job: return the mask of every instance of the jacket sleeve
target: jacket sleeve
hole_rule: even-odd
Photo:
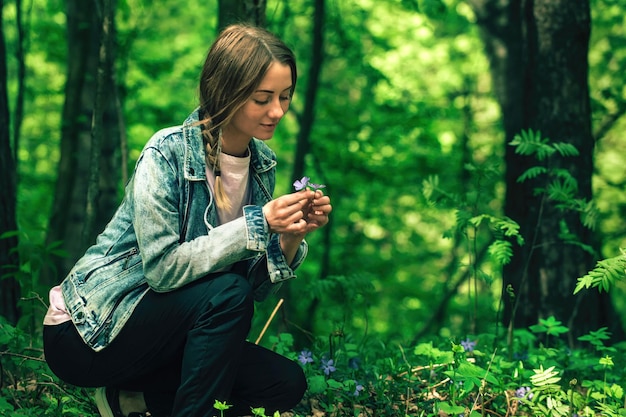
[[[242,260],[251,259],[267,251],[270,240],[270,234],[262,210],[251,211],[248,215],[211,229],[207,234],[179,244],[179,201],[180,197],[179,174],[176,169],[177,164],[161,150],[154,147],[148,147],[144,151],[136,167],[132,196],[134,204],[133,223],[144,267],[144,274],[150,287],[159,292],[171,291]]]
[[[270,293],[275,292],[280,288],[282,282],[295,278],[296,276],[294,271],[302,264],[308,252],[308,245],[305,240],[302,241],[291,264],[288,264],[280,246],[279,238],[279,234],[271,234],[265,255],[257,259],[252,262],[248,271],[249,279],[253,286],[256,300],[260,301],[266,298]],[[244,209],[244,217],[249,217],[249,221],[252,221],[259,216],[263,216],[261,207],[255,206],[246,206]]]

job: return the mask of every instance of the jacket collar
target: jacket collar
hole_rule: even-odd
[[[185,179],[189,181],[202,181],[206,180],[205,169],[204,147],[199,120],[199,107],[188,116],[183,125],[183,133],[185,145],[184,164],[184,171]],[[257,173],[268,171],[276,165],[276,161],[271,150],[263,141],[253,138],[249,144],[251,155],[250,168]]]

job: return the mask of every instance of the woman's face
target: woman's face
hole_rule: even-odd
[[[270,66],[266,74],[257,89],[243,106],[236,112],[231,120],[222,130],[222,151],[234,155],[241,155],[245,152],[252,137],[263,140],[269,140],[273,135],[276,127],[290,106],[292,83],[290,66],[275,61]]]

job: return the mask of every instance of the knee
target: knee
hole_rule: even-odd
[[[308,387],[306,377],[301,366],[296,362],[290,362],[290,365],[287,370],[286,377],[286,381],[287,383],[285,387],[286,391],[285,402],[281,408],[285,410],[291,409],[297,405],[302,399]]]
[[[211,310],[217,309],[222,311],[227,310],[235,310],[247,314],[252,314],[254,307],[253,289],[247,280],[242,275],[231,273],[225,273],[219,275],[207,277],[207,282],[208,288],[203,289],[209,297],[207,308]]]

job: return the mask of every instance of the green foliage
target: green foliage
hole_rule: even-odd
[[[591,229],[595,228],[598,211],[595,203],[578,197],[578,183],[569,170],[554,166],[550,158],[556,155],[562,158],[574,157],[579,154],[575,146],[565,142],[554,142],[547,138],[542,137],[541,132],[530,129],[519,132],[509,144],[515,147],[515,152],[519,154],[534,157],[540,165],[530,167],[520,175],[517,181],[522,182],[534,180],[536,185],[535,194],[544,196],[563,212],[573,211],[579,213],[581,222],[586,227]],[[561,233],[560,238],[567,243],[577,245],[588,252],[594,254],[592,246],[582,244],[577,236],[570,233],[566,222],[560,221]]]
[[[405,349],[401,346],[389,346],[372,340],[347,355],[347,350],[339,349],[333,357],[335,369],[326,373],[324,363],[330,358],[327,344],[320,340],[311,353],[311,360],[303,360],[308,356],[300,354],[299,358],[309,382],[309,390],[304,401],[294,410],[297,416],[308,416],[318,413],[332,413],[337,416],[372,415],[407,415],[436,416],[440,413],[474,415],[590,416],[599,415],[620,415],[623,411],[623,388],[626,383],[617,363],[601,351],[607,347],[602,344],[610,334],[603,328],[580,339],[592,342],[592,350],[582,348],[569,352],[561,346],[549,348],[533,344],[520,344],[524,350],[515,351],[517,359],[509,362],[500,352],[506,353],[508,346],[499,346],[497,334],[483,334],[469,338],[459,343],[447,341],[418,343],[413,349]],[[569,330],[552,317],[533,326],[534,331],[558,333]],[[623,353],[624,346],[609,347]],[[598,368],[588,366],[589,362],[598,364]],[[521,328],[516,335],[524,334]],[[623,363],[623,354],[618,359]]]
[[[600,292],[607,291],[626,276],[626,251],[621,248],[622,254],[618,256],[598,261],[596,267],[582,277],[578,278],[574,293],[579,293],[582,289],[597,288]]]
[[[64,251],[60,250],[58,241],[46,245],[32,241],[24,231],[18,232],[6,232],[0,235],[0,239],[18,235],[18,247],[13,250],[18,252],[20,261],[18,265],[2,265],[2,279],[13,278],[19,286],[22,297],[19,303],[21,315],[18,325],[12,326],[0,315],[0,392],[0,415],[12,417],[59,416],[76,417],[95,414],[95,407],[89,399],[91,390],[69,386],[55,377],[45,362],[41,337],[43,317],[47,308],[47,300],[43,300],[40,294],[47,294],[49,287],[39,279],[45,270],[52,267],[54,257],[65,256]]]
[[[59,416],[70,417],[92,416],[97,414],[95,405],[91,401],[91,390],[69,386],[58,379],[50,370],[44,360],[41,339],[38,332],[34,332],[30,329],[23,329],[21,325],[15,327],[8,324],[4,318],[0,316],[0,369],[1,373],[0,398],[0,415],[10,417],[55,417]]]
[[[41,294],[47,294],[49,290],[49,284],[42,279],[44,273],[54,268],[54,258],[66,256],[66,252],[59,248],[61,242],[54,242],[47,244],[35,240],[23,229],[19,231],[10,231],[0,234],[0,240],[13,236],[18,236],[18,246],[11,251],[17,252],[19,263],[15,265],[0,265],[0,279],[13,278],[19,286],[22,297],[18,302],[18,306],[21,310],[20,322],[29,327],[33,333],[40,328],[43,314],[47,308],[47,300],[42,299]]]

